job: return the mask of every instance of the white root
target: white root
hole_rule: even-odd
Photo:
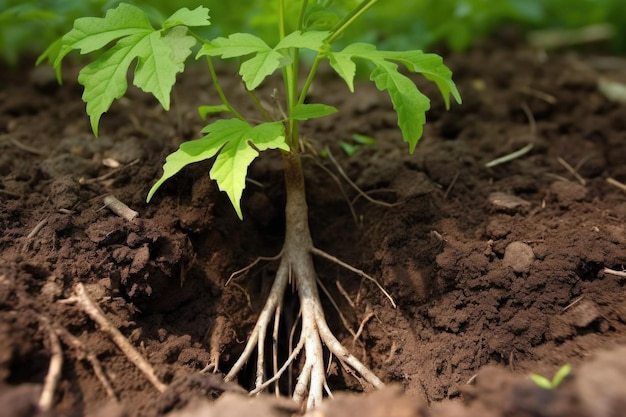
[[[306,404],[306,409],[311,409],[321,404],[326,383],[326,373],[324,365],[323,345],[346,367],[355,372],[374,388],[381,388],[385,385],[377,376],[343,346],[334,335],[328,326],[322,309],[317,288],[317,278],[312,267],[312,261],[309,255],[305,260],[295,257],[298,261],[290,261],[288,250],[283,256],[277,275],[265,305],[242,353],[225,378],[227,381],[233,380],[252,356],[256,347],[256,370],[255,387],[249,394],[257,394],[276,382],[294,361],[303,350],[305,358],[292,395],[294,401]],[[271,321],[282,313],[282,300],[292,269],[300,300],[301,318],[301,330],[297,344],[286,361],[277,369],[277,362],[273,363],[274,375],[266,379],[265,370],[265,340],[268,335],[268,328]],[[273,343],[277,344],[276,322],[274,322]]]
[[[317,286],[317,278],[313,262],[313,255],[324,257],[357,274],[376,283],[395,306],[391,297],[376,280],[363,272],[344,263],[320,250],[314,248],[309,230],[304,181],[299,154],[283,154],[285,165],[285,184],[287,189],[285,242],[280,256],[280,264],[266,303],[262,310],[242,353],[226,376],[226,380],[233,380],[252,356],[256,348],[257,353],[255,387],[253,393],[259,392],[273,382],[277,382],[281,374],[292,365],[298,354],[302,354],[304,360],[291,397],[297,402],[306,404],[306,409],[311,410],[322,403],[324,389],[328,391],[323,352],[323,344],[348,372],[360,378],[377,389],[385,386],[379,378],[341,344],[328,327],[322,308]],[[298,341],[286,362],[278,369],[276,357],[272,363],[274,375],[269,378],[265,377],[265,345],[270,323],[274,319],[273,344],[273,352],[276,356],[278,339],[277,326],[278,319],[282,312],[284,294],[289,282],[293,282],[297,288],[300,304],[300,333]],[[290,336],[289,349],[293,345]],[[251,267],[246,267],[242,271],[248,271]]]

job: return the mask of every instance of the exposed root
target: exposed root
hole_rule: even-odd
[[[312,266],[311,251],[296,250],[295,256],[285,250],[267,301],[252,331],[243,352],[226,376],[225,380],[233,380],[256,351],[256,370],[255,387],[250,394],[256,394],[277,382],[303,350],[304,361],[292,395],[295,401],[305,403],[308,410],[321,403],[326,385],[326,373],[324,363],[323,344],[344,368],[349,368],[350,372],[357,375],[368,384],[376,388],[385,386],[379,378],[340,343],[329,328],[322,310],[317,287],[317,277]],[[295,282],[299,293],[301,313],[301,331],[297,342],[287,360],[278,368],[277,362],[278,326],[277,318],[282,314],[282,302],[287,285],[292,278]],[[274,374],[267,377],[265,363],[267,356],[265,350],[269,327],[274,320],[272,337],[274,362],[272,367]]]
[[[302,171],[299,154],[284,154],[285,170],[285,183],[287,192],[285,241],[282,252],[275,258],[261,258],[234,274],[235,276],[248,271],[261,260],[281,260],[267,300],[250,335],[247,343],[242,353],[224,379],[233,380],[256,353],[256,373],[253,394],[261,391],[273,384],[278,388],[278,380],[285,371],[292,368],[297,357],[302,356],[299,373],[291,394],[293,399],[311,409],[321,404],[324,390],[330,394],[326,379],[326,372],[323,345],[345,370],[364,384],[380,389],[385,385],[373,372],[343,346],[328,327],[320,300],[317,285],[318,280],[313,263],[313,255],[325,258],[375,283],[391,301],[396,306],[391,297],[374,278],[314,247],[309,230],[307,209]],[[283,309],[283,300],[288,283],[294,283],[298,293],[300,307],[299,324],[300,334],[295,333],[296,326],[288,326],[291,333],[282,339],[288,340],[290,355],[280,367],[278,363],[279,324]],[[271,336],[273,362],[266,367],[266,346]],[[267,369],[271,369],[272,375],[266,375]],[[267,334],[271,327],[273,333]],[[294,334],[297,340],[294,345]]]
[[[349,270],[354,273],[374,283],[379,289],[389,300],[394,308],[398,307],[395,302],[391,296],[382,286],[377,280],[363,271],[350,265],[327,253],[323,251],[316,248],[312,248],[311,251],[314,254],[324,258],[344,268]]]
[[[46,375],[44,386],[41,393],[38,404],[40,411],[45,412],[50,411],[53,405],[55,392],[61,377],[63,362],[63,352],[59,338],[55,331],[52,328],[48,319],[44,317],[40,317],[40,320],[48,332],[50,341],[51,357],[47,377]]]
[[[84,286],[80,283],[75,286],[75,295],[63,301],[63,303],[70,304],[74,303],[78,306],[93,320],[98,324],[103,332],[108,335],[126,356],[146,377],[159,392],[164,392],[167,386],[159,380],[150,364],[132,345],[121,333],[117,328],[110,323],[98,305],[91,300]]]

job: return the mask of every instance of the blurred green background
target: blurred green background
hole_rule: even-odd
[[[342,40],[347,43],[357,40],[376,43],[383,49],[428,49],[440,44],[454,51],[460,51],[471,45],[474,40],[491,35],[502,25],[513,25],[521,31],[541,29],[575,29],[599,23],[610,25],[614,34],[610,41],[614,52],[626,52],[626,0],[382,0],[352,27]],[[51,43],[70,29],[75,18],[86,16],[104,16],[105,11],[119,4],[122,0],[0,0],[0,59],[14,65],[22,54],[39,54]],[[181,7],[195,8],[200,5],[209,7],[213,25],[203,34],[209,36],[225,36],[233,32],[252,31],[271,41],[276,39],[277,0],[204,0],[181,0],[177,1],[155,0],[125,0],[145,9],[156,23]],[[309,0],[308,26],[322,29],[330,26],[361,0]],[[295,22],[301,0],[287,0],[290,14]]]

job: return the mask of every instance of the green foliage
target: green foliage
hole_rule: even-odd
[[[402,62],[408,71],[421,73],[425,78],[436,83],[448,108],[451,94],[458,103],[462,100],[451,78],[451,72],[443,63],[441,57],[433,54],[426,54],[421,51],[404,51],[400,52],[378,51],[374,45],[358,43],[348,46],[339,52],[329,52],[330,65],[346,82],[350,91],[354,91],[354,78],[356,70],[354,59],[361,59],[371,62],[375,67],[370,74],[370,80],[374,81],[378,89],[388,92],[398,117],[398,123],[405,141],[409,143],[410,153],[414,151],[417,142],[422,135],[422,131],[425,120],[425,113],[430,107],[430,100],[421,93],[410,79],[398,71],[398,67],[393,61]]]
[[[435,44],[445,44],[454,51],[465,49],[477,38],[487,36],[503,24],[513,24],[521,29],[554,28],[576,28],[595,23],[611,23],[618,31],[626,25],[626,8],[621,0],[396,0],[379,2],[372,11],[353,24],[338,41],[339,46],[359,42],[375,43],[381,49],[401,50],[408,49],[427,49]],[[38,53],[68,30],[76,18],[86,16],[98,16],[120,4],[123,0],[0,0],[0,58],[14,64],[21,53],[34,51]],[[166,0],[125,0],[129,4],[143,9],[152,23],[163,21],[179,8],[195,9],[207,5],[220,19],[210,27],[199,28],[197,34],[210,39],[221,33],[252,32],[274,46],[279,40],[277,26],[279,17],[277,0],[244,0],[230,1],[182,0],[174,2]],[[360,4],[360,0],[310,0],[300,28],[300,5],[296,2],[287,2],[285,12],[286,32],[298,30],[331,30],[348,13]],[[623,33],[615,38],[615,45],[624,52],[626,45]]]
[[[407,76],[399,71],[398,63],[410,72],[420,73],[439,87],[447,107],[451,96],[460,104],[461,98],[452,80],[452,75],[439,56],[416,50],[398,52],[378,50],[374,45],[362,43],[351,44],[339,51],[333,51],[332,44],[342,32],[379,0],[365,0],[341,18],[331,19],[332,10],[318,7],[300,9],[296,27],[287,33],[289,5],[306,5],[307,2],[281,0],[275,3],[280,5],[279,38],[272,46],[261,37],[248,33],[237,33],[208,40],[193,32],[193,28],[210,25],[208,10],[200,5],[196,9],[182,8],[158,22],[159,29],[155,29],[148,14],[137,6],[122,4],[106,13],[105,18],[87,17],[77,19],[72,30],[64,35],[60,43],[43,53],[59,71],[63,60],[73,49],[85,54],[100,53],[98,57],[81,70],[77,80],[85,87],[83,96],[94,133],[98,133],[99,120],[115,100],[123,96],[127,88],[127,75],[132,63],[137,62],[132,83],[155,96],[165,109],[169,109],[171,90],[176,80],[176,74],[184,70],[184,62],[198,42],[201,46],[195,58],[206,57],[212,79],[222,101],[221,105],[202,106],[199,110],[201,116],[226,112],[234,118],[215,121],[203,129],[204,137],[185,143],[166,159],[163,175],[149,191],[148,201],[164,182],[189,164],[216,157],[209,174],[228,196],[238,216],[242,218],[240,203],[248,167],[262,150],[277,149],[286,152],[300,152],[299,122],[327,116],[338,110],[322,103],[303,103],[321,61],[327,60],[345,81],[350,91],[354,91],[355,60],[367,61],[374,66],[369,77],[379,89],[387,92],[398,115],[398,125],[411,153],[421,136],[430,102]],[[265,123],[253,124],[233,108],[221,88],[211,60],[215,57],[224,59],[237,58],[240,76],[255,102],[259,103],[254,91],[271,75],[278,71],[282,73],[286,88],[285,104],[286,116],[281,120],[271,120],[268,113],[259,105]],[[306,81],[301,87],[298,78],[300,53],[305,50],[315,53],[315,57]],[[330,30],[305,29],[305,22],[314,22],[318,28],[321,20],[336,23]]]
[[[200,7],[192,11],[185,8],[176,12],[162,23],[160,31],[154,29],[145,13],[140,8],[123,3],[119,7],[109,10],[104,18],[85,17],[76,20],[73,29],[64,36],[57,56],[53,58],[55,68],[60,69],[61,62],[66,55],[73,50],[80,50],[81,55],[104,49],[109,43],[116,41],[115,45],[81,71],[78,80],[85,88],[83,99],[87,104],[87,108],[94,134],[98,135],[98,125],[101,115],[108,110],[114,100],[122,97],[127,89],[127,73],[131,64],[136,58],[138,62],[135,71],[134,84],[141,89],[154,95],[167,111],[170,104],[170,91],[175,82],[177,73],[184,71],[184,63],[196,41],[194,37],[187,35],[187,26],[209,26],[208,9]]]
[[[226,38],[218,38],[204,44],[197,56],[220,56],[224,58],[236,58],[253,55],[250,59],[245,59],[240,66],[239,72],[248,90],[254,90],[261,84],[266,77],[272,74],[278,69],[292,63],[292,59],[289,55],[287,50],[291,48],[307,49],[318,51],[322,48],[324,39],[328,37],[328,32],[305,32],[295,31],[284,38],[273,48],[260,38],[254,35],[246,33],[235,33]]]
[[[535,374],[531,374],[530,377],[539,387],[550,390],[558,388],[558,387],[566,376],[570,374],[571,370],[571,365],[568,364],[564,365],[557,371],[552,380],[551,380],[541,375]]]
[[[248,167],[261,151],[269,149],[281,149],[285,151],[290,151],[285,141],[284,128],[281,122],[272,122],[251,126],[247,122],[237,119],[222,119],[208,125],[203,130],[207,135],[202,138],[180,144],[180,149],[167,157],[163,175],[151,189],[147,197],[148,202],[160,186],[184,167],[189,164],[209,159],[219,153],[210,171],[210,176],[215,180],[222,191],[226,192],[239,217],[243,217],[240,205],[240,201],[245,185],[245,180]]]

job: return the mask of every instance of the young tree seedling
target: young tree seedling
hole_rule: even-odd
[[[205,106],[200,109],[203,114],[225,112],[231,116],[209,123],[202,131],[206,136],[181,144],[179,149],[166,158],[162,176],[149,191],[147,201],[151,200],[160,186],[187,165],[216,157],[209,174],[221,190],[227,194],[239,218],[243,217],[240,201],[245,187],[248,167],[263,150],[280,149],[284,164],[286,230],[283,249],[277,257],[280,261],[268,298],[250,335],[243,352],[225,378],[233,380],[256,352],[256,392],[276,380],[299,354],[304,358],[291,396],[309,409],[321,404],[326,383],[323,349],[324,345],[342,365],[375,387],[383,387],[383,382],[341,344],[327,325],[319,297],[312,255],[328,255],[315,247],[310,234],[301,155],[305,147],[300,132],[301,123],[335,113],[338,109],[322,103],[305,103],[307,95],[321,63],[326,61],[345,82],[349,91],[353,93],[357,61],[367,61],[371,66],[369,78],[379,89],[388,93],[397,115],[399,128],[412,154],[421,135],[430,101],[399,68],[399,63],[407,72],[420,73],[439,88],[446,106],[450,106],[450,96],[460,103],[460,94],[440,56],[419,51],[383,51],[370,44],[355,43],[338,50],[332,46],[346,29],[379,0],[364,0],[343,18],[338,18],[329,30],[320,30],[316,17],[328,18],[319,10],[332,2],[300,0],[277,0],[279,42],[271,47],[265,40],[249,33],[236,33],[213,39],[204,39],[194,32],[194,28],[210,25],[209,10],[203,6],[192,10],[182,8],[166,19],[155,29],[144,11],[132,5],[122,4],[106,13],[104,18],[80,17],[58,45],[46,51],[42,57],[51,60],[59,75],[63,58],[74,49],[83,54],[101,52],[99,56],[80,71],[77,81],[85,87],[83,97],[93,130],[97,136],[100,117],[127,91],[127,71],[135,60],[133,84],[155,96],[166,110],[170,107],[170,92],[194,46],[200,45],[196,58],[206,58],[209,73],[221,101],[219,106]],[[289,282],[295,282],[300,302],[300,334],[286,363],[282,367],[274,366],[274,375],[266,376],[266,340],[268,332],[281,317],[284,295]],[[213,62],[215,57],[238,60],[239,74],[263,118],[262,123],[254,122],[235,109],[221,88]],[[261,106],[255,91],[267,77],[279,71],[285,84],[285,96],[281,114],[275,119]],[[302,84],[298,75],[304,70],[300,57],[302,50],[312,51],[315,57]],[[286,17],[287,7],[299,6],[298,19],[294,22]]]

